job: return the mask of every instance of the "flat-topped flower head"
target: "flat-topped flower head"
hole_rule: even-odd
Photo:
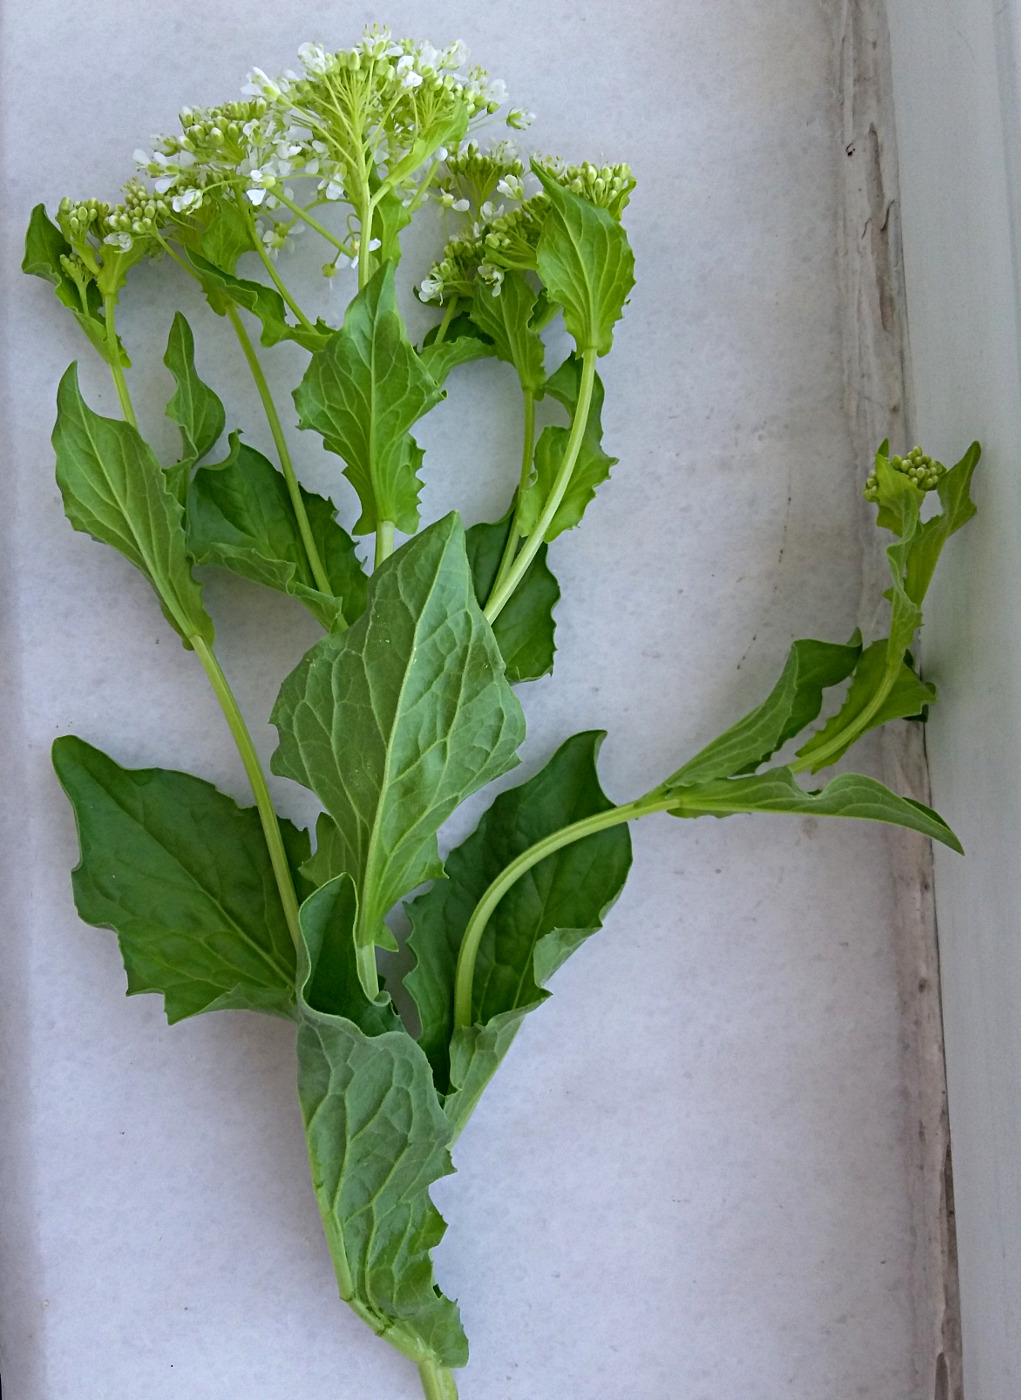
[[[485,150],[473,139],[455,153],[447,156],[442,174],[436,183],[440,204],[472,215],[472,222],[478,220],[484,207],[500,195],[517,201],[524,197],[524,166],[515,146],[510,141],[503,141]]]
[[[947,470],[945,466],[924,452],[919,446],[915,446],[906,456],[893,456],[888,459],[889,465],[893,470],[905,476],[919,491],[924,493],[936,489]],[[865,499],[873,504],[879,501],[879,483],[877,474],[874,470],[867,478],[863,494]]]

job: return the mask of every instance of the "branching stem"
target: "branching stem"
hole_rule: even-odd
[[[316,587],[328,596],[333,596],[333,588],[323,564],[314,539],[282,426],[272,395],[254,347],[237,310],[232,303],[227,302],[227,315],[234,329],[257,388],[276,447],[291,503]]]
[[[110,367],[122,414],[125,420],[137,430],[138,426],[122,367],[115,325],[115,312],[117,301],[116,294],[107,294],[104,298],[104,314]]]

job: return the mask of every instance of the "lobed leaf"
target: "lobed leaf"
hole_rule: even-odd
[[[751,772],[817,717],[821,709],[824,689],[840,684],[851,674],[862,655],[860,635],[856,636],[845,646],[809,639],[798,640],[792,644],[779,679],[766,700],[698,753],[667,780],[670,787],[676,783],[697,783]]]
[[[321,349],[329,340],[330,328],[321,320],[311,329],[303,325],[293,325],[287,320],[284,300],[276,289],[258,281],[240,278],[192,250],[187,254],[198,275],[211,308],[220,315],[226,314],[226,302],[233,302],[258,318],[262,325],[260,342],[268,347],[286,340],[293,341],[311,352]]]
[[[493,632],[503,658],[508,681],[513,684],[537,679],[553,670],[555,650],[553,610],[560,598],[560,588],[547,563],[547,546],[542,544],[517,588],[493,624]],[[466,548],[478,604],[484,607],[494,584],[511,526],[511,513],[498,522],[475,524],[466,531]]]
[[[391,943],[383,919],[395,902],[417,885],[442,873],[436,842],[436,830],[464,798],[514,765],[524,733],[523,713],[506,680],[496,641],[476,602],[459,520],[452,514],[413,538],[381,565],[370,581],[367,611],[349,631],[322,639],[284,682],[271,718],[281,735],[272,770],[315,791],[330,815],[319,821],[319,848],[308,870],[318,884],[344,871],[353,877],[359,892],[359,944]]]
[[[550,542],[562,532],[579,524],[599,485],[606,479],[618,459],[609,456],[603,451],[601,418],[604,396],[601,380],[596,374],[588,416],[580,450],[568,487],[545,535],[546,543]],[[550,425],[541,432],[535,451],[535,477],[524,495],[520,517],[521,534],[528,535],[533,531],[553,488],[567,448],[570,432],[568,428]],[[573,419],[578,403],[582,366],[580,358],[572,354],[546,382],[546,391],[563,404]]]
[[[354,955],[357,894],[351,878],[344,874],[312,895],[301,908],[302,949],[299,981],[298,1090],[306,1134],[313,1183],[342,1298],[377,1332],[416,1362],[430,1359],[442,1366],[464,1366],[468,1351],[456,1304],[442,1295],[435,1284],[430,1255],[446,1228],[428,1193],[431,1183],[453,1171],[449,1150],[452,1130],[438,1100],[428,1063],[420,1047],[399,1027],[385,997],[369,1000],[359,982]]]
[[[367,581],[351,538],[335,520],[335,507],[330,500],[299,487],[316,547],[335,593],[332,597],[318,591],[311,571],[285,479],[264,456],[246,445],[240,445],[228,463],[198,470],[192,483],[188,505],[188,545],[197,563],[220,565],[250,580],[291,595],[303,603],[328,631],[351,624],[364,612]]]
[[[438,326],[428,333],[419,352],[420,359],[436,385],[442,387],[452,370],[462,364],[493,356],[496,350],[491,340],[484,336],[466,313],[453,317],[443,341],[436,342]]]
[[[483,281],[476,280],[471,312],[471,320],[491,341],[495,355],[515,368],[523,388],[537,397],[541,396],[545,380],[544,347],[541,337],[531,325],[538,297],[523,273],[510,270],[503,278],[499,295],[495,295]]]
[[[819,791],[806,791],[799,786],[789,768],[781,767],[757,775],[724,779],[695,785],[670,784],[667,790],[676,794],[679,803],[669,811],[676,817],[725,816],[738,813],[769,812],[853,818],[895,824],[919,832],[963,854],[958,838],[937,813],[921,803],[897,795],[876,780],[858,774],[841,774]]]
[[[71,525],[116,548],[146,576],[158,595],[165,617],[184,640],[196,635],[211,644],[214,633],[213,624],[203,606],[200,587],[192,576],[180,503],[170,490],[162,466],[136,429],[128,423],[98,416],[85,404],[78,385],[76,365],[72,364],[61,379],[57,398],[58,410],[53,439],[57,460],[57,480]]]
[[[423,455],[408,429],[444,396],[411,344],[397,306],[392,262],[385,263],[350,303],[341,329],[314,355],[294,396],[301,427],[315,429],[323,438],[325,447],[345,459],[345,473],[359,495],[362,513],[353,530],[358,534],[374,531],[382,520],[392,521],[403,533],[414,533],[418,526],[418,496],[421,484],[416,474]]]
[[[571,952],[596,931],[623,888],[632,858],[627,825],[613,827],[567,846],[534,866],[505,894],[486,929],[477,958],[473,989],[473,1027],[456,1035],[452,1047],[454,974],[464,931],[477,904],[491,884],[513,860],[538,841],[572,823],[613,806],[600,787],[595,760],[604,734],[586,731],[567,740],[533,779],[496,797],[473,834],[447,857],[444,877],[406,907],[413,927],[410,942],[417,964],[405,982],[418,1007],[422,1026],[421,1041],[441,1093],[454,1093],[447,1109],[454,1121],[464,1120],[508,1047],[524,1014],[546,998],[545,983]]]
[[[206,1011],[238,1007],[294,1017],[295,954],[256,808],[242,808],[210,784],[185,773],[158,769],[127,770],[78,737],[64,736],[53,743],[53,767],[74,808],[82,857],[72,876],[75,905],[83,921],[116,931],[128,979],[127,994],[162,993],[169,1023]],[[308,855],[308,835],[281,818],[281,831],[294,868]]]
[[[605,210],[564,188],[535,160],[531,168],[540,181],[550,202],[537,249],[537,270],[551,300],[563,306],[565,326],[580,352],[592,347],[602,357],[612,348],[613,330],[634,284],[634,257],[622,226]]]

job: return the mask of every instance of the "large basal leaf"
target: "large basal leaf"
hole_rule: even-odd
[[[313,538],[335,594],[331,597],[317,590],[283,475],[262,454],[242,444],[227,465],[199,469],[192,483],[188,507],[189,546],[197,563],[218,565],[301,600],[328,631],[355,621],[364,611],[367,581],[350,537],[336,521],[334,504],[330,500],[300,488]]]
[[[452,1053],[454,975],[464,931],[479,900],[510,862],[546,835],[612,806],[599,785],[595,760],[603,734],[585,731],[566,741],[540,772],[524,784],[498,795],[473,834],[446,858],[445,877],[407,906],[413,929],[410,944],[418,963],[405,982],[418,1007],[422,1026],[421,1043],[429,1058],[440,1092],[458,1091],[447,1107],[454,1121],[463,1122],[506,1050],[522,1016],[547,997],[543,986],[563,960],[602,924],[604,916],[623,888],[632,859],[629,832],[623,824],[570,844],[537,864],[511,887],[500,902],[484,934],[478,954],[473,985],[473,1026],[455,1037]]]
[[[523,273],[511,271],[505,274],[498,296],[481,280],[476,280],[471,312],[471,319],[492,342],[495,355],[515,368],[523,388],[537,397],[541,395],[545,381],[544,346],[541,337],[532,327],[532,318],[536,307],[537,295]]]
[[[370,1000],[361,988],[353,951],[357,897],[351,877],[342,875],[312,895],[301,908],[302,951],[299,984],[298,1086],[313,1182],[341,1296],[378,1333],[415,1361],[432,1360],[442,1366],[464,1366],[468,1351],[456,1304],[442,1295],[434,1282],[431,1254],[446,1228],[428,1193],[431,1183],[453,1171],[450,1156],[451,1126],[443,1113],[424,1052],[398,1024],[385,996]]]
[[[168,470],[171,488],[182,502],[186,498],[190,469],[212,450],[224,430],[225,412],[219,397],[198,377],[194,360],[194,338],[189,324],[181,312],[176,312],[173,321],[163,362],[174,377],[177,387],[166,408],[167,415],[179,426],[182,440],[181,460]]]
[[[495,620],[493,631],[505,663],[507,679],[512,683],[535,680],[553,669],[555,651],[553,610],[560,597],[560,588],[547,563],[547,546],[542,544],[519,585]],[[475,524],[466,531],[467,554],[474,581],[476,597],[480,606],[484,606],[493,587],[511,526],[511,517],[509,513],[501,521]]]
[[[301,428],[312,428],[322,436],[326,448],[344,458],[346,475],[358,493],[363,511],[353,530],[358,534],[373,532],[381,521],[390,521],[407,534],[418,528],[418,496],[421,485],[417,473],[423,455],[408,429],[444,396],[408,338],[396,301],[393,263],[385,263],[350,303],[342,327],[313,358],[294,396]]]
[[[957,837],[937,813],[923,804],[897,795],[875,780],[858,774],[841,774],[820,790],[808,792],[799,787],[790,769],[782,767],[752,776],[726,779],[692,786],[679,785],[671,788],[678,798],[677,805],[669,810],[676,817],[723,816],[749,812],[767,812],[854,818],[894,824],[914,830],[963,853]]]
[[[159,461],[135,428],[128,423],[98,416],[85,404],[79,389],[75,364],[71,365],[61,380],[57,395],[58,412],[53,438],[57,461],[57,480],[71,525],[116,548],[145,575],[156,591],[166,618],[188,645],[188,638],[196,635],[211,644],[214,634],[213,623],[203,607],[200,588],[192,576],[180,503],[171,492]]]
[[[617,460],[603,452],[601,418],[604,396],[601,380],[596,374],[582,443],[566,492],[545,534],[545,541],[550,542],[566,529],[572,528],[579,523],[598,486],[606,479]],[[541,433],[535,449],[535,477],[525,493],[520,519],[522,534],[531,534],[550,495],[564,458],[570,435],[569,428],[549,424]],[[546,391],[565,406],[573,419],[576,410],[581,380],[581,360],[572,354],[547,381]]]
[[[792,644],[779,679],[766,700],[702,750],[673,775],[668,783],[698,783],[748,772],[757,767],[816,718],[820,712],[824,689],[840,684],[851,674],[863,653],[858,634],[851,642],[844,646],[808,639],[797,640]]]
[[[856,666],[844,704],[810,740],[798,750],[798,757],[807,757],[815,753],[824,753],[820,764],[811,768],[814,772],[835,762],[868,730],[899,718],[918,718],[937,698],[935,687],[922,681],[906,661],[901,662],[891,688],[880,706],[869,718],[864,728],[852,728],[873,700],[886,679],[888,668],[888,639],[881,639],[866,648]],[[830,747],[837,736],[848,730],[852,731],[846,742],[835,748]]]
[[[189,252],[189,258],[198,275],[211,308],[221,315],[225,314],[227,302],[231,302],[256,316],[262,324],[261,343],[268,347],[286,340],[293,341],[310,351],[316,351],[326,344],[331,333],[330,328],[321,321],[311,328],[287,321],[284,299],[276,289],[258,281],[240,278],[213,263],[193,250]]]
[[[309,869],[318,884],[344,871],[354,877],[360,900],[358,939],[363,946],[391,943],[383,920],[389,909],[415,886],[442,873],[435,831],[465,797],[513,766],[525,732],[522,711],[506,680],[496,641],[476,602],[459,519],[451,514],[407,543],[380,566],[370,582],[367,611],[349,631],[322,639],[284,682],[271,718],[281,735],[272,770],[315,790],[330,816],[319,824],[320,847]]]
[[[606,210],[563,188],[542,166],[533,161],[531,168],[542,184],[550,203],[537,248],[537,269],[550,298],[563,307],[565,325],[580,351],[594,348],[601,357],[612,348],[613,329],[634,283],[634,257],[623,229]]]
[[[256,809],[242,808],[208,783],[185,773],[158,769],[127,770],[77,737],[65,736],[53,744],[53,765],[75,811],[82,857],[72,876],[76,907],[83,921],[116,930],[128,979],[128,993],[161,992],[170,1023],[206,1011],[236,1007],[294,1016],[295,954]],[[281,830],[293,868],[308,855],[308,834],[281,820]]]

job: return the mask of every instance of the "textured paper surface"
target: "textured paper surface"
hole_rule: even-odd
[[[4,96],[7,150],[4,364],[9,460],[4,563],[7,615],[4,733],[9,786],[3,1006],[8,1080],[4,1141],[3,1382],[9,1400],[227,1400],[411,1400],[416,1374],[339,1304],[306,1173],[289,1027],[239,1012],[166,1028],[157,998],[125,999],[114,937],[77,923],[67,873],[76,856],[72,817],[48,766],[52,737],[74,731],[128,765],[183,766],[245,800],[244,777],[197,663],[179,647],[138,575],[62,520],[48,441],[56,377],[76,357],[92,403],[116,412],[105,372],[42,283],[15,275],[21,230],[35,201],[117,192],[135,147],[173,123],[178,106],[232,97],[250,65],[285,68],[302,39],[351,43],[369,18],[441,43],[459,35],[539,118],[530,140],[574,158],[630,159],[640,182],[627,217],[640,278],[606,369],[606,447],[622,459],[581,530],[556,542],[552,561],[562,583],[556,678],[526,688],[526,774],[570,731],[605,726],[604,785],[619,801],[643,790],[767,691],[794,635],[846,639],[857,618],[863,509],[843,410],[836,252],[839,184],[834,38],[819,8],[809,3],[439,4],[255,6],[248,0],[166,7],[39,0],[6,16]],[[657,816],[636,829],[636,869],[605,930],[556,976],[553,1001],[532,1017],[455,1151],[459,1172],[435,1191],[451,1229],[436,1256],[442,1286],[460,1298],[472,1349],[462,1400],[742,1400],[915,1395],[907,1280],[910,1228],[890,879],[882,829],[781,818],[680,823]],[[424,425],[427,519],[461,502],[469,521],[500,510],[517,470],[517,406],[508,370],[489,364],[459,372],[448,401]],[[289,600],[213,575],[207,589],[224,661],[266,757],[274,744],[267,717],[278,681],[317,631]],[[137,273],[118,322],[135,358],[138,407],[156,443],[174,442],[161,410],[172,385],[158,362],[175,301],[159,270]],[[182,287],[203,371],[257,447],[268,439],[227,331]],[[317,442],[291,435],[309,485],[335,489],[350,522],[354,501]],[[270,352],[277,373],[296,382],[305,356],[291,346]],[[306,818],[297,788],[274,779],[281,809]]]

